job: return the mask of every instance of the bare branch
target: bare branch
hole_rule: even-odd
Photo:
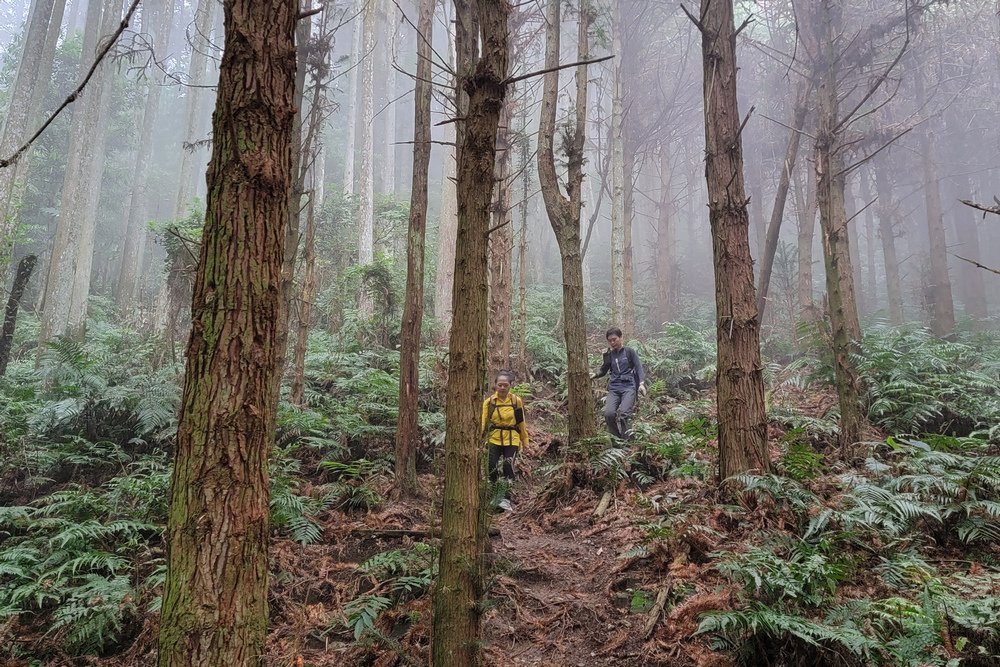
[[[1000,199],[994,196],[995,206],[987,206],[979,204],[969,200],[960,199],[959,201],[965,205],[983,212],[983,217],[985,220],[986,214],[991,214],[1000,215]]]
[[[612,59],[614,55],[609,55],[603,57],[559,65],[557,66],[535,71],[515,77],[506,79],[503,83],[506,85],[510,85],[526,79],[546,74],[551,72],[573,67],[598,63]]]
[[[131,19],[141,0],[134,0],[129,8],[116,31],[108,38],[82,81],[50,116],[40,128],[19,148],[8,158],[0,160],[0,169],[12,166],[68,105],[74,102],[82,92],[113,45],[128,26]]]
[[[1000,275],[1000,270],[994,269],[990,267],[984,265],[976,261],[953,254],[954,257],[972,264],[978,268],[991,272],[995,274]]]

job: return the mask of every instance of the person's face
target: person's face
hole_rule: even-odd
[[[508,393],[510,389],[510,380],[505,376],[500,376],[496,381],[495,389],[499,397],[505,397]]]
[[[623,344],[622,338],[614,334],[607,336],[607,340],[611,349],[616,350],[620,349]]]

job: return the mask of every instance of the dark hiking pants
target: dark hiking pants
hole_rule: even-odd
[[[607,430],[613,437],[620,439],[627,439],[630,435],[628,421],[634,409],[636,400],[636,390],[634,385],[630,384],[626,386],[610,386],[604,408],[604,414]]]
[[[509,445],[504,446],[491,444],[489,446],[489,464],[488,473],[490,482],[495,483],[498,481],[500,471],[502,466],[503,475],[509,484],[515,480],[514,465],[514,460],[519,450],[519,446]]]

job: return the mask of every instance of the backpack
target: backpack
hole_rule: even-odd
[[[514,394],[511,394],[514,409],[515,423],[514,427],[504,427],[507,428],[512,428],[516,430],[524,421],[523,402],[521,398]],[[483,435],[489,435],[494,429],[492,422],[492,417],[498,406],[497,406],[495,397],[490,399],[487,409],[486,429]]]

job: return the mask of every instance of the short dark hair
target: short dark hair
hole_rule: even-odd
[[[501,370],[496,374],[495,378],[495,382],[498,382],[501,377],[506,377],[509,383],[513,384],[515,379],[515,375],[513,371],[505,370]]]
[[[623,336],[622,330],[617,327],[612,327],[607,330],[606,335],[606,339],[612,336],[616,336],[620,338]]]

